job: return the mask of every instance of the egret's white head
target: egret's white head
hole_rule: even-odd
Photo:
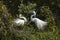
[[[22,17],[22,13],[21,15],[20,13],[19,18]]]
[[[35,11],[31,12],[34,14],[32,15],[36,15],[36,12]]]

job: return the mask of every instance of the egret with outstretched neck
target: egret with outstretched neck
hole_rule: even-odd
[[[47,22],[44,21],[39,19],[40,18],[34,18],[35,15],[36,17],[36,12],[35,11],[31,12],[34,14],[30,16],[32,17],[30,18],[32,22],[34,22],[39,30],[41,29],[42,31],[45,27],[46,25],[47,27]]]

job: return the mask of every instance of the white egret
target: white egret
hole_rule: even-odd
[[[14,22],[16,24],[19,26],[20,26],[24,25],[27,21],[27,20],[24,16],[23,17],[21,13],[19,16],[19,18],[15,19]]]
[[[36,17],[36,12],[35,11],[31,12],[34,14],[32,15],[31,16],[31,21],[35,23],[38,29],[44,30],[42,29],[46,28],[44,27],[47,26],[47,22],[41,20],[37,18],[34,18],[35,15]]]

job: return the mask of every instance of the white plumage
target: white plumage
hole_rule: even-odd
[[[35,23],[36,24],[38,29],[42,29],[43,30],[46,25],[47,27],[47,22],[41,20],[37,18],[33,18],[33,16],[36,16],[36,12],[35,11],[31,12],[34,14],[32,15],[31,16],[31,21]]]
[[[20,26],[24,25],[27,21],[27,20],[24,16],[23,17],[21,13],[19,16],[19,18],[15,19],[14,22],[16,24],[19,26]]]

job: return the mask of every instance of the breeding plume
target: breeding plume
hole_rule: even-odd
[[[31,12],[34,14],[32,15],[31,16],[31,21],[35,23],[38,29],[44,30],[42,29],[46,28],[44,27],[47,26],[47,22],[41,20],[37,18],[34,18],[35,15],[36,17],[36,12],[35,11]]]
[[[27,20],[24,16],[23,17],[21,13],[19,16],[19,18],[15,19],[14,22],[16,24],[19,26],[20,26],[24,25],[27,21]]]

